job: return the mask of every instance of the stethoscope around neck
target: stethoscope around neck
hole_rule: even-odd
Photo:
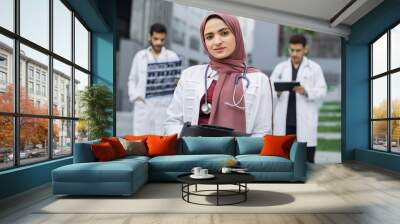
[[[240,79],[242,79],[246,80],[246,90],[249,86],[250,82],[248,78],[247,77],[247,65],[248,64],[244,63],[244,72],[240,75],[235,78],[234,87],[232,98],[232,103],[226,102],[225,103],[226,105],[239,109],[243,110],[246,108],[244,107],[239,106],[242,101],[243,101],[244,97],[244,92],[238,101],[237,102],[235,98],[237,85],[239,83]],[[211,113],[212,106],[211,103],[208,103],[207,83],[207,79],[208,71],[210,66],[208,64],[204,74],[205,84],[205,102],[201,105],[201,109],[202,113],[207,115]]]

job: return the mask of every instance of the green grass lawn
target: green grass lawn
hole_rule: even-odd
[[[325,121],[340,122],[341,121],[341,117],[340,115],[338,116],[325,116],[321,115],[323,116],[319,116],[319,121],[322,122],[320,121]]]
[[[323,151],[340,152],[341,150],[341,140],[334,140],[318,139],[317,150],[318,151]]]
[[[337,126],[319,126],[318,128],[318,132],[341,132],[341,126],[339,125]]]
[[[341,105],[341,103],[336,101],[328,101],[330,102],[325,102],[324,101],[323,106],[327,105],[328,106],[335,106],[340,107]]]
[[[320,110],[320,112],[322,112],[319,117],[319,122],[329,121],[332,122],[338,122],[338,125],[334,126],[319,126],[318,128],[318,132],[321,133],[340,133],[341,131],[341,124],[340,126],[341,118],[341,106],[340,102],[324,102]],[[341,140],[339,139],[318,139],[317,151],[323,151],[340,152],[341,146]],[[327,115],[322,113],[336,113],[338,114],[333,114]]]
[[[331,112],[341,113],[339,112],[341,112],[341,108],[340,107],[336,108],[331,108],[321,107],[320,112],[324,113],[322,112],[329,112],[327,113]]]

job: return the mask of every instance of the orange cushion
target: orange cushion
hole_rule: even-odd
[[[263,147],[260,153],[260,155],[265,156],[278,156],[283,157],[289,159],[290,157],[290,149],[296,137],[295,135],[279,136],[265,135],[264,138],[264,142]]]
[[[93,144],[91,145],[91,149],[97,161],[107,161],[112,160],[117,158],[117,157],[113,148],[111,144],[107,142],[103,142],[98,144]]]
[[[176,153],[176,147],[177,135],[167,136],[159,136],[151,135],[153,136],[148,136],[146,141],[148,148],[148,156],[155,157],[153,156],[170,155],[175,155]]]
[[[143,135],[139,136],[131,135],[126,135],[125,134],[124,139],[131,141],[146,141],[146,140],[149,135]]]
[[[118,138],[114,137],[103,137],[101,140],[101,142],[106,142],[110,143],[114,151],[117,158],[125,157],[126,155],[126,151],[123,146],[120,142]]]

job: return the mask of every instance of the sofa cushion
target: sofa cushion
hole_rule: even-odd
[[[274,156],[270,156],[250,155],[239,155],[235,157],[238,161],[241,168],[247,168],[249,172],[292,172],[293,170],[293,163],[289,160],[282,157]]]
[[[115,153],[115,151],[110,143],[106,142],[104,142],[97,144],[93,144],[91,145],[91,149],[96,159],[96,160],[101,162],[113,160],[118,158],[118,157]]]
[[[132,161],[139,160],[137,161],[149,162],[147,161],[151,158],[146,156],[133,155],[129,155],[131,156],[126,156],[126,157],[115,160],[112,161],[115,162],[125,162],[130,163]]]
[[[293,143],[295,141],[296,135],[275,136],[269,135],[265,135],[264,138],[264,144],[262,149],[260,153],[260,155],[265,156],[279,156],[288,159],[290,158],[289,153],[290,155],[290,150]]]
[[[176,153],[176,148],[177,134],[169,136],[157,136],[159,135],[148,136],[147,140],[146,141],[148,149],[148,156],[154,157],[155,156],[171,155],[175,155]]]
[[[154,157],[149,160],[149,170],[154,172],[155,171],[159,171],[168,172],[172,171],[177,172],[191,172],[192,167],[202,167],[208,169],[212,172],[218,171],[226,164],[229,159],[236,159],[230,155],[223,155],[207,154],[205,155],[186,155],[164,156]]]
[[[91,145],[94,144],[98,144],[101,142],[98,138],[98,140],[96,140],[84,142],[75,143],[74,151],[73,156],[73,162],[76,163],[94,162],[97,160],[96,159],[92,151],[91,150]]]
[[[127,182],[132,181],[132,177],[134,172],[139,172],[148,171],[143,167],[147,166],[146,162],[138,159],[131,159],[130,161],[124,160],[118,160],[106,162],[79,163],[67,165],[56,169],[52,171],[53,177],[53,181],[64,182]]]
[[[253,154],[258,154],[260,153],[264,143],[263,141],[263,137],[237,137],[236,140],[237,144],[236,151],[236,155]]]
[[[126,152],[123,146],[117,137],[104,137],[102,138],[101,139],[102,143],[105,142],[109,142],[112,147],[114,151],[117,158],[121,158],[126,156]]]
[[[138,140],[127,140],[123,138],[119,138],[119,140],[124,148],[125,151],[127,156],[130,155],[139,155],[143,156],[147,155],[147,151],[146,144],[144,141]]]
[[[235,151],[235,145],[233,137],[182,137],[182,154],[190,155],[209,154],[219,154],[234,155]]]

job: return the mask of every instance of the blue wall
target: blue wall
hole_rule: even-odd
[[[351,34],[348,40],[342,40],[342,81],[342,103],[343,107],[342,116],[343,127],[342,134],[342,160],[355,160],[393,170],[399,170],[400,165],[400,157],[395,155],[389,155],[385,153],[369,150],[370,135],[369,110],[370,101],[369,94],[369,44],[381,34],[394,24],[400,22],[400,0],[386,0],[372,11],[361,19],[351,27]]]
[[[85,1],[79,0],[66,0],[89,27],[92,33],[91,44],[92,42],[92,63],[91,67],[92,71],[92,83],[103,83],[115,90],[115,53],[114,49],[115,37],[115,30],[116,12],[115,1],[97,0],[89,0]],[[72,163],[72,157],[62,159],[49,161],[43,163],[26,166],[0,172],[0,199],[16,194],[47,183],[51,180],[51,171],[56,168],[62,166]],[[114,127],[110,127],[110,131],[115,131],[115,110],[114,112]],[[115,95],[114,93],[114,103],[115,101]]]
[[[47,183],[51,180],[51,170],[61,166],[67,165],[72,163],[72,157],[64,158],[64,159],[49,161],[43,163],[26,166],[10,170],[0,172],[0,184],[1,188],[0,193],[0,199],[16,194]]]

